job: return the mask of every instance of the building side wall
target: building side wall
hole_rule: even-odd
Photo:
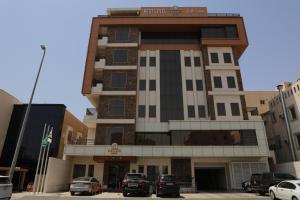
[[[0,111],[0,158],[2,153],[2,148],[3,148],[7,132],[11,118],[12,113],[14,104],[20,104],[21,102],[13,96],[0,89]]]
[[[63,157],[64,146],[67,144],[68,144],[68,139],[69,141],[71,136],[71,140],[73,141],[77,139],[87,139],[88,129],[86,125],[85,125],[71,113],[67,110],[66,109],[63,121],[63,126],[61,132],[61,136],[59,145],[58,156],[56,157],[61,158]],[[69,136],[69,133],[70,134],[72,135]]]

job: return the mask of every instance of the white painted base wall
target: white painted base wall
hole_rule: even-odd
[[[70,172],[71,166],[71,162],[68,160],[64,160],[50,157],[49,159],[47,173],[45,183],[45,192],[48,193],[65,191],[69,190],[70,178],[71,174]]]
[[[290,162],[278,164],[275,165],[275,171],[277,172],[284,173],[288,173],[295,176],[295,177],[300,178],[300,161],[295,161],[297,162]]]

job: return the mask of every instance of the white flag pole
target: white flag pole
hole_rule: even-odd
[[[41,166],[39,170],[39,174],[37,187],[37,191],[39,194],[40,190],[40,185],[42,173],[42,171],[44,163],[45,150],[46,150],[44,146],[43,145],[42,143],[43,148],[42,151]],[[46,135],[47,136],[49,132],[50,127],[48,124]]]
[[[50,134],[49,132],[47,140],[48,144],[47,147],[47,151],[45,159],[45,163],[43,171],[42,183],[41,188],[42,194],[44,191],[44,187],[46,176],[46,171],[48,162],[48,158],[50,146],[52,142],[52,135],[53,127],[51,127]],[[50,138],[51,136],[51,140]]]
[[[34,194],[35,194],[37,187],[36,188],[37,184],[37,179],[38,171],[40,166],[40,162],[42,149],[42,143],[45,136],[46,130],[46,124],[45,122],[43,134],[41,141],[40,149],[38,158],[38,162],[36,167],[36,171],[34,181],[33,190]]]

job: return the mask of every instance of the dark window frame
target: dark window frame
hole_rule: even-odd
[[[227,81],[227,84],[228,88],[233,89],[233,88],[237,88],[236,85],[235,77],[233,76],[228,76],[226,77]]]
[[[115,41],[118,42],[127,42],[129,41],[130,33],[130,28],[126,27],[119,27],[115,29],[115,35],[114,33],[115,37]],[[124,36],[120,37],[120,34],[118,37],[118,32],[119,34],[122,33],[122,34],[125,32],[121,32],[119,31],[123,31],[126,30],[126,33],[127,35],[126,39],[119,39],[123,37]]]
[[[241,114],[239,103],[230,103],[231,112],[232,116],[240,116]]]
[[[129,59],[128,58],[128,50],[126,49],[113,49],[112,52],[112,60],[113,64],[127,64]],[[122,50],[124,54],[125,51],[126,53],[126,62],[125,60],[123,61],[116,61],[116,53],[119,52],[119,54]]]
[[[149,91],[156,91],[156,80],[155,79],[153,80],[149,80]]]
[[[139,60],[140,67],[146,67],[147,65],[147,57],[145,56],[141,56]]]
[[[196,56],[194,57],[194,65],[195,67],[201,67],[201,57],[200,56]],[[198,62],[198,61],[200,61]],[[197,60],[197,61],[196,61]],[[199,64],[198,64],[199,63]]]
[[[140,81],[139,79],[139,91],[146,91],[147,86],[146,85],[146,80],[145,79],[141,79]],[[143,83],[143,84],[142,85],[142,83]],[[145,87],[142,87],[143,86]]]
[[[111,75],[111,87],[114,88],[126,88],[127,82],[127,73],[125,72],[112,72]],[[118,75],[116,74],[120,75],[124,75],[125,76],[125,80],[123,86],[118,86],[114,85],[113,75]]]
[[[223,88],[222,77],[220,76],[214,76],[213,78],[214,88],[219,88],[217,89]]]
[[[226,112],[226,107],[225,103],[216,103],[217,111],[218,116],[226,116],[227,115]]]
[[[203,91],[203,80],[196,80],[196,90],[199,91]]]
[[[224,52],[223,55],[223,60],[225,64],[231,64],[232,62],[232,57],[231,53],[227,52]]]
[[[186,80],[186,91],[193,91],[193,80]]]
[[[149,66],[152,67],[156,67],[157,61],[156,57],[154,56],[150,56],[149,59]]]
[[[108,103],[108,115],[111,116],[120,116],[118,117],[122,116],[125,116],[126,104],[125,99],[119,98],[112,98],[114,99],[110,99],[110,101]],[[118,114],[112,114],[111,112],[112,108],[119,107],[115,105],[112,105],[113,100],[114,101],[118,101],[123,103],[123,110],[122,108],[123,113],[121,114],[122,113]]]
[[[107,132],[106,138],[109,134],[110,139],[110,143],[112,144],[116,142],[112,142],[112,137],[110,136],[114,133],[120,133],[122,134],[121,143],[122,144],[124,143],[124,139],[125,129],[124,127],[120,127],[116,126],[118,127],[107,127],[106,130],[106,134]],[[119,131],[116,131],[117,130]]]
[[[199,118],[206,118],[206,110],[205,105],[198,105],[198,114]]]
[[[195,118],[196,117],[195,112],[195,106],[193,105],[189,105],[187,106],[188,112],[188,118]]]
[[[184,59],[184,63],[185,67],[191,67],[192,65],[191,61],[191,57],[189,56],[185,56]]]
[[[156,118],[156,105],[149,105],[149,118]]]
[[[146,106],[144,105],[139,105],[138,108],[138,118],[145,118],[146,116]]]
[[[220,63],[219,56],[220,55],[216,52],[211,52],[210,55],[210,59],[212,64],[216,64]]]

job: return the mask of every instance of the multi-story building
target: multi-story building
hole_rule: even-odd
[[[290,141],[288,136],[286,124],[284,116],[282,104],[280,98],[279,94],[269,101],[270,111],[263,115],[263,119],[266,125],[266,131],[269,144],[271,150],[274,150],[276,157],[277,163],[281,163],[293,161],[292,157]],[[300,124],[299,120],[300,114],[300,79],[293,83],[289,82],[283,83],[283,96],[285,100],[289,118],[291,128],[292,136],[292,140],[294,143],[294,150],[297,156],[297,160],[300,160]]]
[[[241,189],[241,182],[250,178],[250,174],[269,170],[267,159],[269,155],[268,145],[263,122],[260,117],[248,115],[239,64],[239,60],[248,45],[248,41],[243,19],[239,14],[217,13],[208,13],[205,7],[143,7],[135,8],[108,9],[108,15],[94,17],[92,23],[83,82],[82,94],[88,98],[95,108],[87,110],[87,114],[84,120],[89,128],[87,145],[66,145],[64,154],[72,163],[71,177],[94,175],[102,181],[105,187],[117,189],[126,172],[144,172],[150,180],[154,180],[158,174],[167,173],[176,175],[183,188],[198,189]]]
[[[270,110],[269,105],[269,101],[278,95],[278,91],[245,91],[245,97],[247,109],[250,114],[255,115],[261,115],[269,111]]]

